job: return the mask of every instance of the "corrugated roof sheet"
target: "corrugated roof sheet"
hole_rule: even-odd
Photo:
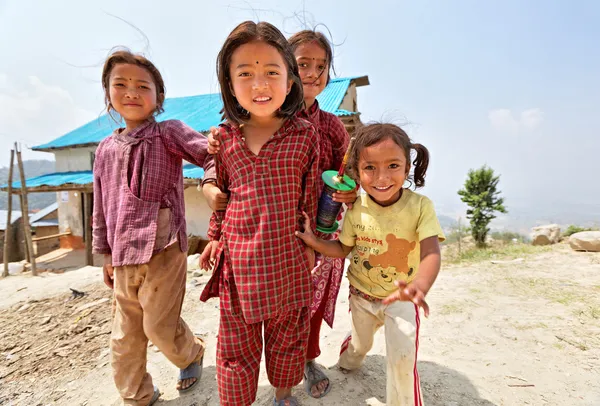
[[[61,186],[71,184],[84,185],[93,183],[93,175],[92,171],[80,171],[78,172],[62,172],[47,174],[32,178],[26,179],[26,187],[53,186]],[[204,175],[204,169],[190,163],[183,166],[183,177],[189,179],[202,179]],[[21,181],[13,182],[13,188],[21,188]],[[9,184],[3,184],[0,188],[6,188]]]
[[[0,231],[5,231],[7,226],[8,210],[0,210]],[[11,216],[11,224],[13,224],[22,217],[22,212],[20,211],[12,211]]]
[[[42,218],[50,214],[58,209],[58,203],[56,202],[42,209],[36,213],[31,215],[30,216],[30,222],[32,223],[40,221]],[[26,179],[26,184],[28,183]],[[48,221],[50,220],[46,220],[44,221]]]
[[[51,219],[47,220],[43,220],[31,223],[31,227],[56,227],[60,224],[59,223],[58,219]]]
[[[218,125],[221,121],[221,116],[220,112],[222,105],[220,94],[206,94],[202,95],[166,99],[164,107],[165,112],[158,117],[159,121],[174,119],[180,120],[198,131],[208,131],[210,127]],[[105,114],[96,119],[48,143],[33,147],[32,150],[45,150],[91,144],[96,144],[112,133],[113,130],[120,126],[109,116]],[[325,111],[341,116],[346,116],[356,114],[339,108],[351,82],[355,78],[332,79],[325,89],[317,98],[321,108]]]

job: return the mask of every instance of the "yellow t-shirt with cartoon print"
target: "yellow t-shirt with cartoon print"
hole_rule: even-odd
[[[353,248],[347,276],[352,286],[365,293],[377,298],[383,299],[397,289],[393,282],[397,280],[412,281],[418,272],[420,261],[420,241],[436,235],[441,243],[445,238],[430,199],[408,189],[404,189],[401,197],[395,204],[385,207],[381,206],[375,202],[366,194],[362,194],[346,214],[339,239],[342,244]]]

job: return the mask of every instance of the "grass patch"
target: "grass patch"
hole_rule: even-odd
[[[452,304],[447,304],[443,305],[441,309],[439,311],[440,314],[445,315],[460,313],[463,311],[463,306],[457,303],[450,303]]]
[[[550,251],[553,246],[536,246],[520,243],[499,243],[492,246],[484,248],[468,247],[464,247],[459,254],[457,244],[448,245],[443,252],[443,262],[452,264],[465,263],[474,263],[493,260],[508,260],[533,255]]]
[[[547,278],[519,277],[514,277],[508,276],[504,278],[511,286],[512,292],[521,296],[530,297],[534,296],[543,298],[551,302],[558,303],[567,306],[578,306],[583,303],[590,302],[589,289],[578,285],[572,284],[572,281],[551,279]],[[600,307],[588,305],[588,310],[587,315],[592,317],[600,315]]]
[[[536,329],[547,329],[548,327],[549,326],[542,322],[537,322],[539,323],[527,324],[518,324],[513,326],[518,330],[522,331]]]

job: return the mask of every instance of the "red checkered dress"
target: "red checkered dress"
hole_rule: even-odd
[[[217,160],[217,184],[221,190],[229,192],[230,196],[226,211],[213,213],[208,233],[210,239],[220,241],[214,273],[200,299],[220,296],[220,325],[217,349],[217,378],[221,405],[249,405],[255,400],[264,332],[267,373],[272,386],[284,388],[296,386],[302,379],[309,325],[309,306],[312,300],[310,271],[304,244],[294,234],[302,225],[302,211],[306,211],[312,219],[316,218],[319,140],[316,132],[310,123],[297,117],[286,121],[256,155],[247,147],[242,131],[232,124],[221,125],[221,147]]]
[[[220,138],[221,146],[217,161],[217,183],[220,189],[231,193],[226,211],[212,214],[208,233],[210,240],[220,240],[219,259],[213,276],[202,295],[203,300],[219,295],[227,297],[228,280],[235,279],[243,316],[247,323],[254,323],[272,318],[283,310],[296,309],[309,306],[311,302],[311,286],[309,265],[305,253],[305,245],[293,234],[302,227],[302,210],[306,211],[312,219],[316,218],[319,139],[313,127],[305,120],[294,118],[286,121],[256,155],[250,151],[239,128],[230,124],[222,125]],[[220,292],[216,284],[220,273],[223,277],[225,291]]]

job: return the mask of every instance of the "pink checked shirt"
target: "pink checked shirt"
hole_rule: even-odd
[[[187,242],[183,188],[182,159],[200,166],[212,166],[212,157],[208,156],[206,138],[180,121],[170,120],[161,122],[149,121],[127,134],[122,134],[123,129],[119,129],[100,143],[96,152],[94,172],[93,249],[95,253],[112,255],[112,266],[121,266],[148,263],[152,255],[170,243],[178,240],[181,251],[186,252],[188,247]],[[165,241],[157,241],[159,209],[167,209],[167,234]]]

